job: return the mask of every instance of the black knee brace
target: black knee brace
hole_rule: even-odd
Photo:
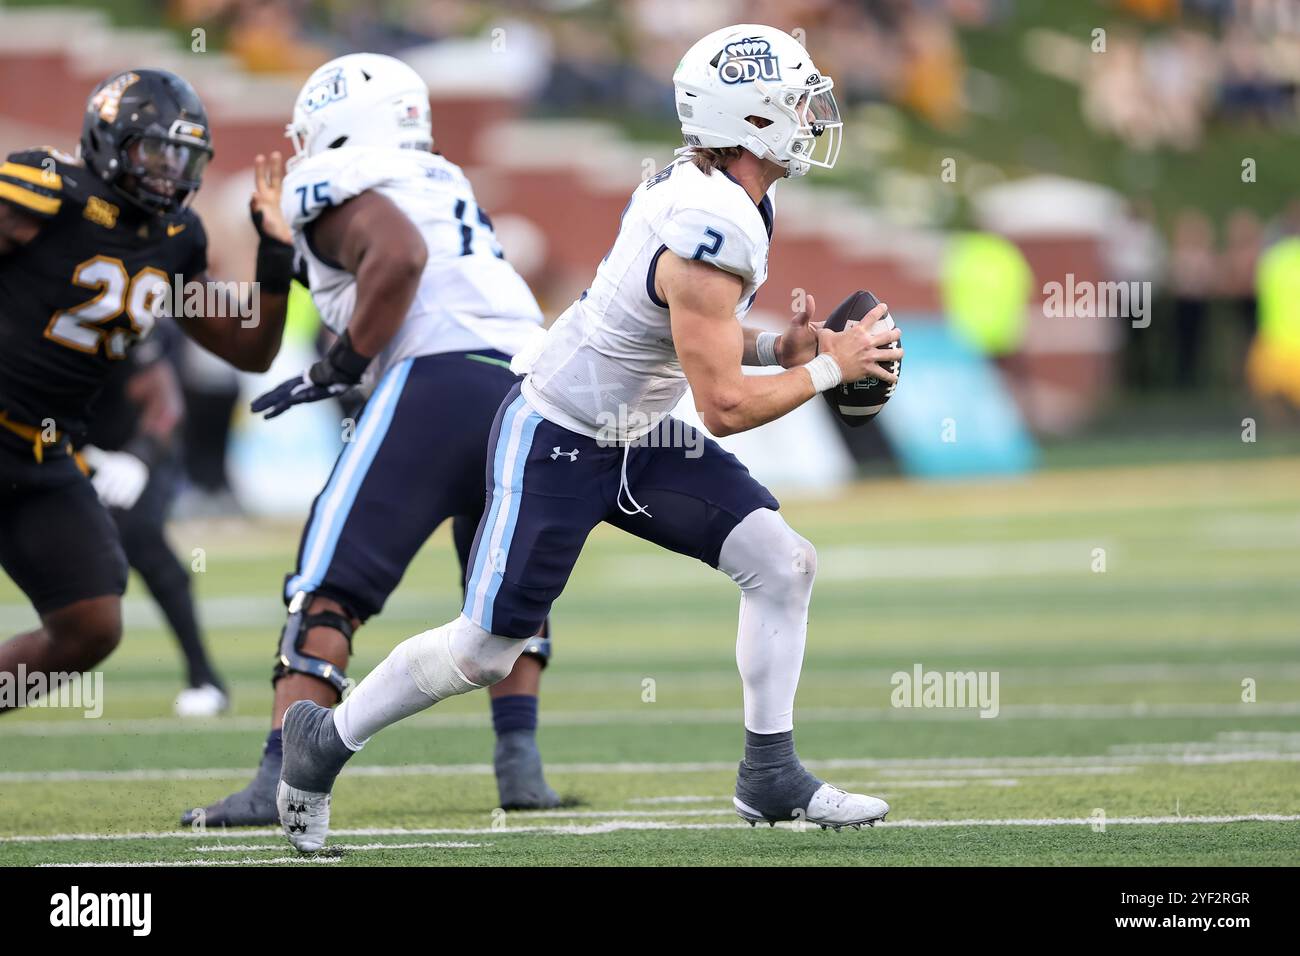
[[[538,660],[544,669],[549,662],[552,651],[550,632],[549,617],[543,623],[538,633],[526,640],[522,653],[533,657]]]
[[[301,646],[311,628],[321,626],[335,629],[346,638],[350,657],[354,630],[351,620],[335,611],[325,610],[309,614],[303,609],[311,595],[306,592],[298,592],[290,602],[288,617],[282,633],[272,683],[291,673],[305,674],[327,682],[342,696],[351,683],[342,669],[327,660],[302,654]]]

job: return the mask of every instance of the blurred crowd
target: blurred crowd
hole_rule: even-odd
[[[1007,17],[1014,0],[638,0],[261,0],[167,0],[174,23],[212,23],[223,46],[254,72],[302,73],[338,53],[359,49],[396,53],[438,41],[484,35],[504,22],[533,27],[544,42],[529,44],[548,80],[536,93],[538,103],[554,111],[657,109],[671,102],[668,78],[685,48],[709,30],[740,20],[773,23],[801,31],[817,47],[820,66],[836,78],[843,100],[893,102],[937,128],[952,128],[961,119],[968,79],[957,31],[995,27]],[[1120,137],[1133,148],[1196,148],[1211,118],[1274,124],[1294,121],[1300,69],[1300,0],[1107,0],[1110,7],[1132,16],[1107,27],[1106,57],[1090,57],[1081,80],[1085,116],[1096,128]]]
[[[691,43],[709,31],[737,21],[768,22],[803,31],[818,50],[819,66],[835,77],[845,99],[890,99],[937,126],[950,125],[961,115],[964,67],[956,30],[996,24],[1012,0],[709,0],[527,0],[324,0],[169,0],[170,15],[176,23],[204,22],[215,25],[226,49],[253,71],[300,73],[332,56],[357,49],[394,53],[444,39],[480,35],[505,22],[544,26],[547,81],[536,99],[555,111],[609,108],[623,110],[671,103],[670,77],[678,60]]]
[[[1188,151],[1197,148],[1211,119],[1276,126],[1295,123],[1300,72],[1300,0],[1117,0],[1117,5],[1166,29],[1142,30],[1116,25],[1107,28],[1105,56],[1090,57],[1088,70],[1082,81],[1084,114],[1094,127],[1120,137],[1128,146],[1145,151],[1161,145]]]

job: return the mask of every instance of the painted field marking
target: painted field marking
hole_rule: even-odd
[[[249,858],[235,860],[215,859],[198,859],[182,861],[127,861],[121,862],[87,861],[64,863],[47,863],[37,864],[42,868],[65,868],[70,867],[107,868],[236,866],[250,865],[259,866],[288,864],[293,865],[331,864],[340,862],[341,858],[326,856],[295,856],[297,857]]]
[[[399,836],[468,834],[501,836],[518,835],[590,836],[625,831],[747,830],[748,825],[740,821],[729,823],[677,823],[662,821],[617,819],[594,824],[490,828],[385,828],[339,829],[332,836]],[[1055,818],[955,819],[951,820],[933,819],[887,821],[876,825],[878,829],[928,829],[932,828],[1093,826],[1097,821],[1090,817],[1061,817]],[[1243,814],[1227,815],[1128,817],[1106,818],[1106,826],[1183,825],[1199,826],[1249,822],[1284,823],[1300,822],[1300,814]],[[254,865],[339,862],[339,856],[315,855],[306,857],[246,858],[237,860],[203,859],[184,861],[130,862],[122,863],[91,862],[44,864],[50,866],[93,866],[97,867]],[[147,840],[176,839],[180,834],[142,833],[138,834],[63,834],[23,837],[24,842],[113,841],[126,839]],[[395,849],[394,844],[354,844],[356,853]],[[266,831],[228,831],[233,835],[264,835]],[[803,824],[802,831],[815,834],[822,832],[819,827]],[[790,823],[779,823],[778,829],[799,831]],[[343,848],[327,845],[327,850]]]
[[[377,850],[412,849],[463,849],[492,847],[490,843],[465,842],[461,841],[427,841],[425,842],[350,844],[330,844],[328,849],[338,851],[359,852]],[[284,850],[283,841],[272,844],[246,844],[202,846],[195,848],[193,852],[206,853],[265,852]]]
[[[1244,718],[1300,716],[1300,701],[1190,704],[1002,704],[997,719],[1074,720]],[[5,737],[96,737],[119,734],[140,735],[162,735],[204,733],[246,733],[265,729],[265,718],[237,717],[203,721],[184,721],[168,718],[124,719],[13,720],[5,729]],[[739,723],[743,716],[738,709],[661,709],[651,710],[584,711],[547,713],[547,726],[579,727],[616,725],[711,724]],[[971,721],[980,719],[976,708],[826,708],[804,708],[796,712],[801,723],[900,721]],[[446,715],[413,718],[396,726],[412,728],[488,728],[491,719],[482,715]]]
[[[1300,762],[1300,752],[1261,749],[1226,753],[1121,754],[1077,757],[943,758],[837,758],[803,761],[809,769],[883,769],[915,768],[933,772],[936,768],[970,767],[991,769],[995,776],[1020,776],[1022,767],[1070,766],[1091,772],[1119,772],[1132,767],[1167,765],[1219,765],[1249,762]],[[147,769],[125,770],[0,771],[0,784],[70,782],[142,782],[240,779],[249,776],[249,768],[207,768]],[[548,764],[547,770],[557,775],[650,774],[712,772],[735,772],[735,761],[702,762],[600,762]],[[361,765],[348,768],[347,777],[395,778],[400,777],[482,776],[495,774],[491,764],[405,764],[401,765]]]

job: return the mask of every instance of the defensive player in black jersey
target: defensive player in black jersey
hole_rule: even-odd
[[[121,638],[120,598],[126,582],[126,564],[116,528],[70,449],[86,428],[87,413],[107,374],[179,296],[173,293],[173,283],[197,283],[207,293],[185,298],[178,325],[201,345],[241,369],[265,371],[278,351],[292,269],[292,250],[264,236],[258,249],[258,285],[244,302],[225,284],[208,282],[205,230],[189,204],[212,154],[208,118],[196,93],[182,78],[168,72],[142,69],[112,75],[94,90],[87,104],[77,159],[47,148],[13,153],[0,168],[0,565],[28,597],[40,617],[40,627],[0,643],[0,671],[30,688],[43,686],[34,676],[84,671],[106,658]],[[279,212],[260,208],[254,194],[254,220]]]
[[[116,524],[128,565],[138,572],[176,640],[185,660],[186,685],[175,700],[177,716],[211,717],[229,708],[227,688],[207,655],[194,604],[189,572],[166,540],[165,525],[183,478],[178,446],[185,406],[173,361],[181,337],[171,319],[161,319],[149,337],[131,349],[126,359],[113,366],[93,407],[85,444],[78,447],[80,458],[89,469],[92,485]]]

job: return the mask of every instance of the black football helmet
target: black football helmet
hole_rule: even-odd
[[[81,154],[88,167],[131,204],[151,214],[170,217],[181,212],[201,184],[203,172],[213,153],[206,111],[194,89],[182,78],[168,71],[143,69],[120,72],[99,83],[87,102],[81,138]]]

